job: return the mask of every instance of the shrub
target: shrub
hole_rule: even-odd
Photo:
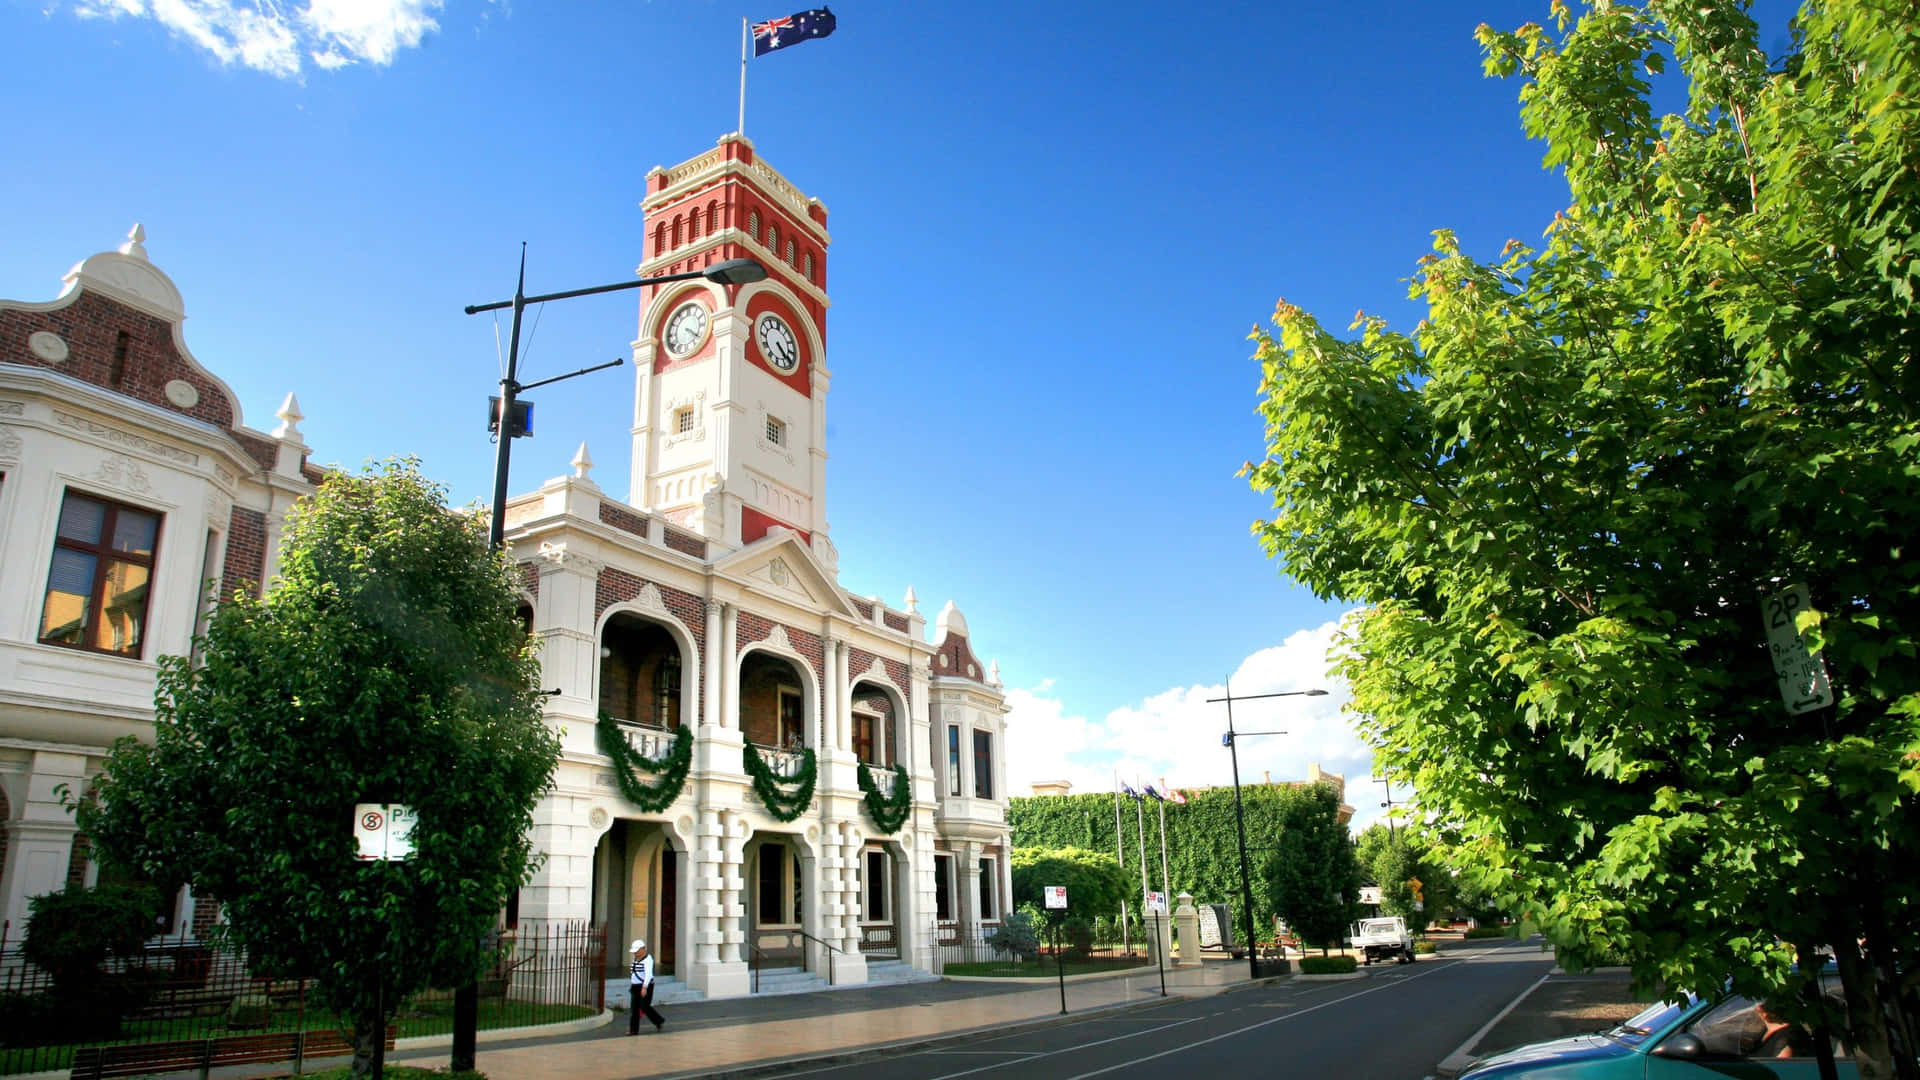
[[[100,974],[99,965],[110,956],[136,957],[155,930],[155,914],[161,901],[157,892],[145,886],[105,884],[92,889],[70,886],[60,892],[33,897],[29,903],[32,918],[21,946],[24,958],[48,972],[58,987],[93,981]]]
[[[1301,974],[1348,974],[1356,971],[1356,961],[1354,957],[1345,955],[1330,955],[1326,956],[1304,956],[1299,959],[1299,966]]]
[[[986,945],[998,951],[1015,954],[1023,961],[1029,961],[1037,957],[1039,950],[1038,939],[1030,916],[1025,911],[1017,911],[1006,916],[1000,928],[986,936]]]
[[[1065,920],[1061,925],[1059,939],[1064,951],[1065,959],[1073,961],[1084,961],[1091,956],[1093,941],[1093,927],[1086,919],[1075,917]]]
[[[1481,926],[1469,929],[1464,933],[1464,939],[1468,940],[1501,937],[1506,935],[1506,931],[1500,927]]]
[[[1415,942],[1414,950],[1417,955],[1428,955],[1436,952],[1437,946],[1435,942],[1431,940],[1423,939]]]
[[[258,1028],[267,1026],[272,1018],[272,1009],[268,994],[239,994],[231,1002],[226,1015],[226,1026],[231,1029]]]

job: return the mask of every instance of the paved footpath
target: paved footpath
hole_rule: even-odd
[[[658,1033],[643,1022],[641,1036],[627,1037],[623,1011],[595,1030],[560,1038],[480,1045],[475,1065],[492,1080],[626,1080],[637,1077],[694,1076],[877,1053],[893,1047],[1052,1020],[1060,1017],[1061,993],[1058,982],[947,981],[780,996],[683,1003],[661,1009],[668,1021]],[[1151,967],[1144,974],[1068,980],[1065,990],[1069,1017],[1161,1001],[1160,974]],[[1199,965],[1166,970],[1167,994],[1200,997],[1249,981],[1246,961],[1208,960]],[[444,1069],[449,1051],[441,1046],[430,1050],[396,1051],[388,1059],[395,1063]]]

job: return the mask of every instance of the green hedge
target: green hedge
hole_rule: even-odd
[[[1498,927],[1487,927],[1483,926],[1469,929],[1465,931],[1464,938],[1468,940],[1493,938],[1506,936],[1505,928]]]
[[[1356,960],[1353,956],[1343,955],[1313,956],[1302,956],[1298,961],[1301,974],[1348,974],[1356,971]]]
[[[1186,805],[1164,804],[1167,860],[1172,894],[1190,892],[1198,903],[1228,903],[1234,908],[1234,941],[1243,935],[1240,911],[1241,884],[1236,837],[1233,787],[1186,791]],[[1111,792],[1060,796],[1013,797],[1006,812],[1016,848],[1084,848],[1111,856],[1116,853],[1116,798]],[[1271,927],[1273,913],[1266,872],[1290,803],[1309,797],[1304,791],[1278,784],[1244,784],[1241,789],[1249,862],[1254,894],[1254,920],[1257,928]],[[1138,888],[1140,854],[1143,844],[1148,864],[1148,888],[1160,889],[1160,805],[1148,798],[1142,803],[1120,796],[1118,835],[1128,881]]]
[[[1437,949],[1437,945],[1433,940],[1422,939],[1415,942],[1414,950],[1417,955],[1427,955],[1435,953]]]

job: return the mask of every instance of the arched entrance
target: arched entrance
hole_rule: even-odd
[[[607,976],[610,980],[626,974],[630,958],[626,945],[635,938],[646,940],[655,959],[657,975],[675,975],[678,958],[680,881],[685,857],[662,823],[625,819],[616,820],[594,850],[592,920],[608,930]]]

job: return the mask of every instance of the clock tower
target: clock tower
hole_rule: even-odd
[[[732,258],[752,258],[768,270],[767,280],[739,287],[694,280],[642,288],[638,336],[633,345],[636,374],[630,504],[700,535],[723,551],[750,545],[778,527],[796,532],[830,574],[837,565],[825,514],[825,399],[830,375],[825,362],[827,210],[757,158],[750,140],[730,133],[715,149],[674,167],[650,170],[643,207],[646,222],[641,277],[696,271]]]

